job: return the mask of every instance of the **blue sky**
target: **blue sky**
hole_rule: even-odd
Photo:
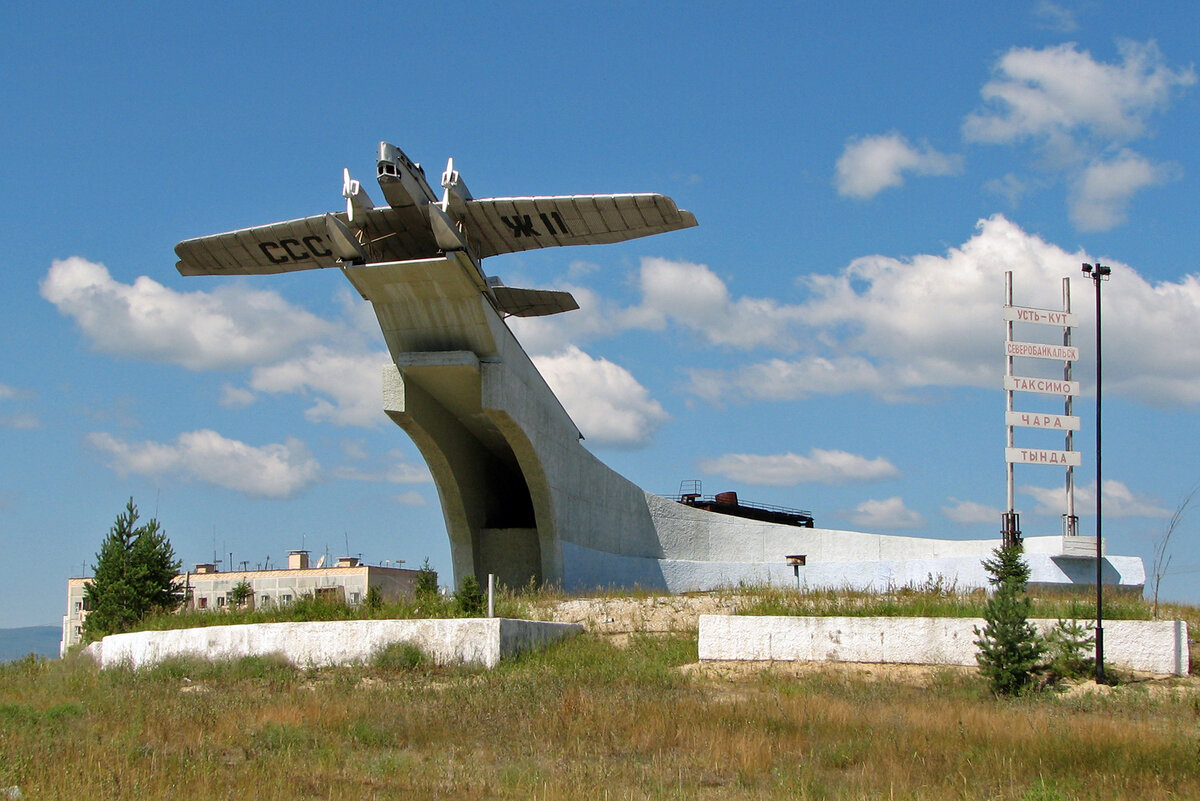
[[[1004,497],[1003,271],[1014,271],[1017,304],[1058,308],[1062,277],[1071,276],[1081,356],[1079,508],[1085,533],[1095,527],[1093,290],[1078,264],[1099,259],[1114,269],[1104,297],[1104,530],[1112,553],[1150,556],[1174,509],[1200,480],[1200,279],[1196,276],[1199,101],[1195,4],[1035,3],[986,8],[963,3],[741,4],[677,3],[381,4],[51,4],[0,12],[0,173],[4,247],[0,254],[0,319],[9,354],[0,370],[0,627],[58,623],[68,576],[79,574],[130,495],[147,517],[157,512],[181,560],[280,565],[290,547],[418,564],[427,556],[449,581],[449,552],[436,494],[416,447],[380,411],[378,368],[388,360],[373,316],[334,270],[238,280],[178,276],[172,246],[184,238],[338,209],[343,166],[382,202],[372,179],[377,141],[393,141],[436,177],[450,155],[475,196],[659,191],[697,215],[699,228],[617,245],[506,255],[484,263],[509,284],[572,289],[582,310],[513,327],[601,458],[647,490],[674,494],[681,480],[702,478],[707,494],[732,488],[746,499],[810,509],[822,527],[953,538],[997,537]],[[1017,466],[1017,506],[1027,535],[1060,531],[1062,471]],[[1163,596],[1200,602],[1199,508],[1176,530]],[[1017,408],[1053,412],[1059,402],[1021,395]],[[1038,431],[1017,434],[1028,447],[1060,447]]]

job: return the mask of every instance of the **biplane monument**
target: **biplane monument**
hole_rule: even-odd
[[[387,205],[376,206],[347,169],[343,176],[344,210],[186,240],[175,247],[182,275],[249,275],[337,267],[373,307],[393,361],[383,375],[383,411],[411,436],[433,474],[450,540],[455,580],[492,573],[510,587],[542,582],[574,589],[607,586],[693,591],[733,584],[800,581],[815,586],[885,589],[943,577],[965,588],[986,583],[981,563],[999,540],[958,541],[890,536],[816,528],[811,514],[740,504],[731,492],[707,501],[696,492],[671,499],[646,492],[604,465],[582,446],[579,431],[505,323],[505,317],[555,314],[579,308],[567,292],[510,287],[482,271],[483,258],[537,248],[612,243],[696,226],[695,217],[661,194],[628,194],[475,198],[450,160],[441,177],[441,197],[430,186],[421,167],[392,144],[379,143],[376,177]],[[1030,537],[1025,544],[1034,582],[1085,583],[1094,566],[1061,559],[1060,537]],[[1145,571],[1137,557],[1108,557],[1105,582],[1141,587]]]

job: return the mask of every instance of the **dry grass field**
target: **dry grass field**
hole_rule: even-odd
[[[444,799],[995,799],[1031,801],[1062,799],[1200,799],[1200,680],[1126,677],[1117,687],[1076,686],[1015,699],[994,698],[974,670],[875,666],[697,664],[695,632],[661,609],[695,603],[644,597],[622,605],[612,598],[592,606],[590,631],[572,641],[503,664],[495,670],[433,667],[409,649],[392,648],[367,665],[310,671],[262,658],[223,663],[178,660],[152,669],[99,671],[85,659],[17,661],[0,666],[0,788],[16,786],[24,799],[240,798],[303,799],[439,798]],[[624,608],[639,625],[618,624],[616,609]]]

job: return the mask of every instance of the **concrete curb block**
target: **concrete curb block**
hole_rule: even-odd
[[[816,661],[976,666],[975,627],[983,628],[985,621],[980,618],[830,617],[700,615],[699,628],[699,659],[717,661]],[[1188,675],[1189,669],[1187,626],[1185,621],[1112,620],[1104,622],[1105,661],[1117,667],[1163,675]],[[1056,626],[1057,620],[1033,620],[1042,633]]]
[[[582,625],[498,618],[465,619],[371,620],[299,622],[216,626],[165,631],[149,631],[110,635],[85,649],[105,668],[127,665],[137,668],[152,665],[174,656],[195,656],[214,659],[227,659],[278,654],[300,667],[323,667],[369,660],[376,652],[393,643],[413,643],[438,664],[475,664],[491,669],[504,659],[583,632]]]

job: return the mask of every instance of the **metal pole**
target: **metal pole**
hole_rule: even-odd
[[[1096,329],[1096,473],[1096,575],[1097,621],[1095,636],[1096,640],[1096,683],[1103,683],[1105,677],[1103,657],[1103,619],[1102,600],[1103,596],[1102,565],[1102,497],[1103,493],[1102,474],[1102,413],[1102,351],[1101,328],[1101,271],[1098,264],[1095,271]]]
[[[1076,527],[1075,500],[1073,466],[1067,465],[1066,470],[1065,486],[1066,504],[1066,524],[1064,528],[1064,535],[1074,535],[1078,533]],[[1062,282],[1063,300],[1063,310],[1069,315],[1071,311],[1070,278],[1064,277]],[[1066,394],[1064,402],[1064,414],[1069,417],[1074,414],[1072,394]],[[1073,366],[1071,360],[1065,360],[1064,365],[1064,380],[1070,382],[1073,377]],[[1063,344],[1068,347],[1072,345],[1072,331],[1070,325],[1065,325],[1063,332]],[[1070,451],[1074,450],[1073,430],[1067,429],[1065,436],[1065,450]]]
[[[1102,452],[1101,445],[1102,423],[1102,351],[1101,328],[1101,283],[1104,277],[1110,275],[1112,269],[1097,262],[1095,265],[1083,264],[1083,271],[1090,275],[1095,284],[1096,386],[1096,623],[1095,635],[1096,655],[1096,683],[1103,683],[1105,679],[1103,646],[1102,575],[1103,552],[1102,547]]]

